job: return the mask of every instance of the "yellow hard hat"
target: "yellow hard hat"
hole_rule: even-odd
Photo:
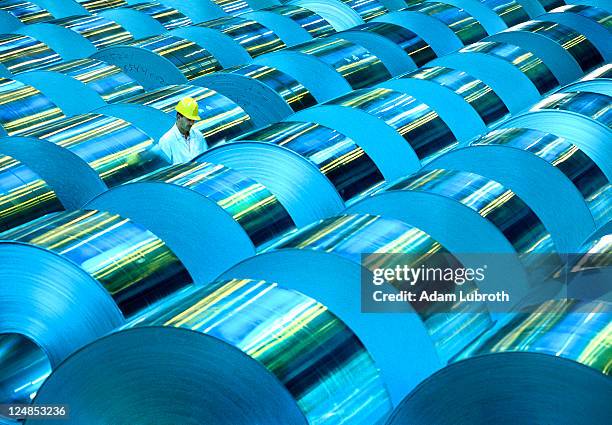
[[[194,98],[190,97],[185,97],[180,100],[175,109],[179,113],[185,117],[189,119],[194,121],[201,120],[198,114],[198,103]]]

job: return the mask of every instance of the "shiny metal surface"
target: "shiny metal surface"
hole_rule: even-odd
[[[430,81],[448,88],[465,99],[476,111],[483,120],[486,125],[490,124],[501,119],[509,113],[508,109],[500,98],[488,85],[464,72],[443,67],[435,66],[437,67],[425,67],[402,76],[401,78],[412,78]]]
[[[562,0],[537,0],[542,6],[547,11],[549,11],[560,6],[564,5],[564,1]]]
[[[583,16],[596,22],[609,30],[612,29],[612,18],[609,12],[602,8],[587,6],[589,5],[575,4],[568,4],[566,5],[560,6],[551,10],[551,13],[572,13]]]
[[[132,9],[146,14],[160,23],[167,30],[171,30],[175,28],[191,25],[193,24],[190,18],[186,16],[181,12],[174,8],[158,2],[144,2],[128,5],[126,8]]]
[[[375,85],[377,83],[391,78],[391,76],[380,60],[365,49],[357,45],[341,39],[330,40],[324,39],[319,40],[314,40],[295,47],[292,50],[298,51],[315,57],[334,68],[339,73],[344,77],[354,90]]]
[[[581,301],[569,300],[552,300],[542,304],[531,313],[516,313],[500,327],[486,335],[472,346],[467,348],[458,359],[462,359],[484,354],[507,352],[536,352],[569,359],[593,368],[607,375],[612,374],[612,346],[609,342],[612,338],[612,306],[602,301]]]
[[[215,57],[205,49],[193,42],[182,38],[170,35],[162,35],[149,37],[132,42],[129,45],[142,48],[153,52],[167,59],[174,64],[183,75],[189,80],[217,71],[222,70],[221,66]]]
[[[610,96],[595,93],[583,92],[569,92],[567,93],[555,93],[545,98],[540,102],[532,107],[530,111],[554,110],[571,112],[585,116],[599,122],[612,130],[612,107],[610,101]]]
[[[606,64],[597,68],[586,75],[580,81],[587,81],[599,78],[604,79],[608,79],[612,78],[612,64]]]
[[[313,163],[332,183],[344,201],[348,201],[369,191],[384,182],[384,178],[375,164],[362,148],[356,145],[354,141],[346,136],[334,130],[315,123],[285,122],[280,122],[240,137],[243,140],[267,142],[289,149]]]
[[[255,246],[260,246],[281,236],[295,229],[295,224],[283,206],[273,194],[264,186],[225,166],[208,163],[186,163],[162,169],[136,180],[140,182],[149,182],[158,181],[183,187],[198,193],[214,201],[229,214],[243,227]]]
[[[425,104],[408,95],[383,88],[357,90],[327,103],[360,109],[382,120],[397,131],[410,145],[422,162],[428,161],[454,147],[458,143],[451,131],[435,112]]]
[[[563,47],[570,55],[572,55],[583,71],[585,72],[596,66],[603,64],[604,60],[599,52],[591,42],[584,36],[566,26],[552,22],[544,21],[530,21],[514,26],[513,28],[506,30],[506,32],[515,31],[525,31],[544,36],[552,40]]]
[[[14,16],[25,24],[31,24],[41,22],[45,22],[54,18],[48,11],[29,1],[19,0],[3,0],[0,4],[0,10],[7,12]]]
[[[124,6],[127,4],[125,0],[74,0],[90,12],[94,13],[98,11]]]
[[[62,111],[47,97],[35,88],[13,80],[0,78],[0,124],[5,132],[9,135],[19,135],[30,129],[34,129],[45,125],[49,122],[65,117]]]
[[[58,72],[64,74],[80,81],[85,84],[96,92],[108,103],[114,103],[144,92],[144,88],[115,65],[110,64],[94,59],[86,58],[63,62],[46,67],[43,70]]]
[[[178,259],[161,240],[147,230],[117,215],[95,211],[75,211],[49,215],[2,234],[2,239],[30,245],[56,253],[83,270],[99,282],[115,301],[126,318],[150,306],[191,283],[191,278]]]
[[[247,65],[228,69],[224,71],[245,76],[254,79],[269,87],[281,96],[283,99],[291,108],[295,112],[316,105],[317,101],[306,87],[289,75],[275,68],[263,65],[251,64]]]
[[[509,27],[513,26],[525,21],[529,20],[529,16],[519,1],[513,0],[482,0],[481,2],[496,13],[505,23]]]
[[[427,2],[425,3],[419,3],[409,6],[404,10],[423,13],[432,17],[440,21],[449,27],[454,32],[464,45],[467,45],[478,41],[487,36],[487,34],[483,26],[476,20],[463,10],[447,4],[435,2]]]
[[[407,53],[417,66],[419,67],[436,58],[436,54],[431,47],[423,39],[413,32],[392,23],[378,22],[370,22],[356,27],[350,30],[358,30],[378,34],[388,39],[398,46]]]
[[[102,49],[114,45],[125,44],[133,39],[132,35],[117,23],[100,16],[72,16],[70,17],[62,18],[51,21],[49,23],[61,26],[76,32],[89,41],[98,49]]]
[[[153,150],[154,142],[148,135],[132,125],[120,119],[97,114],[90,113],[70,117],[55,121],[35,130],[25,131],[22,135],[46,140],[70,151],[79,157],[95,170],[105,184],[110,187],[120,184],[155,170],[166,164],[162,156]]]
[[[252,58],[256,57],[266,53],[272,52],[286,47],[285,43],[275,34],[270,30],[255,21],[236,17],[224,17],[198,24],[196,26],[213,29],[229,36],[247,51]]]
[[[324,37],[336,32],[329,22],[315,13],[307,9],[288,4],[278,6],[274,6],[262,9],[264,11],[270,11],[286,17],[292,20],[309,33],[313,38]]]
[[[31,37],[23,35],[12,35],[6,34],[0,36],[0,64],[4,66],[10,73],[15,74],[46,65],[61,61],[60,56],[45,44]]]
[[[0,232],[2,232],[52,212],[62,211],[63,207],[53,190],[34,172],[23,164],[9,156],[0,155]]]
[[[519,69],[526,77],[530,79],[540,94],[544,94],[558,86],[559,82],[547,66],[542,60],[530,52],[523,49],[517,46],[505,43],[485,41],[472,44],[459,50],[460,53],[482,53],[496,57],[508,62]]]
[[[526,204],[512,192],[500,184],[474,173],[438,169],[419,173],[394,182],[382,190],[387,191],[407,190],[428,193],[450,198],[462,204],[476,212],[499,229],[514,248],[523,262],[529,266],[531,254],[554,252],[555,247],[550,235],[540,220]]]
[[[230,15],[237,15],[243,13],[248,12],[253,10],[249,4],[244,0],[211,0],[211,2],[215,4],[221,8],[224,12]]]
[[[563,139],[554,135],[534,130],[519,128],[511,128],[493,132],[472,142],[471,145],[480,146],[490,146],[495,145],[511,147],[527,151],[539,157],[553,165],[569,179],[582,195],[597,225],[604,225],[610,218],[612,213],[610,203],[612,199],[612,186],[600,168],[578,147]]]
[[[227,98],[207,88],[184,85],[171,85],[159,89],[153,90],[126,100],[126,103],[131,103],[149,106],[167,113],[173,113],[175,107],[179,100],[186,96],[193,97],[199,104],[200,116],[203,119],[195,123],[194,128],[202,132],[207,142],[209,147],[233,138],[253,128],[250,118],[243,109]]]
[[[136,319],[133,326],[161,326],[187,329],[216,337],[232,345],[259,362],[282,382],[292,395],[311,424],[381,424],[392,408],[390,400],[376,365],[360,341],[347,326],[323,305],[301,293],[285,289],[274,283],[243,279],[215,282]]]
[[[340,0],[345,4],[355,11],[365,22],[367,22],[390,11],[378,0]]]

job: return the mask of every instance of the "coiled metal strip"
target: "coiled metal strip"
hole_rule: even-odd
[[[191,20],[181,12],[174,8],[158,2],[143,2],[129,5],[125,7],[137,11],[147,14],[157,21],[167,30],[171,30],[175,28],[191,25],[194,23]]]
[[[59,55],[45,44],[29,36],[21,35],[2,35],[0,38],[0,63],[5,69],[3,73],[8,76],[46,65],[59,62],[61,59]]]
[[[606,64],[592,71],[579,80],[563,87],[558,91],[569,92],[593,92],[603,94],[608,96],[612,96],[612,64]]]
[[[46,22],[54,18],[48,11],[29,1],[19,0],[4,0],[0,5],[0,10],[4,11],[12,15],[24,24],[29,24],[41,22]]]
[[[355,11],[363,20],[363,21],[367,22],[388,12],[388,10],[383,3],[378,0],[339,0],[341,1]]]
[[[253,10],[247,1],[243,0],[210,0],[215,4],[221,8],[226,14],[233,15],[238,15],[243,13],[248,12]]]
[[[95,13],[102,10],[115,8],[120,7],[127,5],[126,0],[74,0],[79,4],[91,13]]]
[[[304,8],[289,4],[285,4],[280,6],[274,6],[262,9],[261,11],[269,11],[281,15],[290,19],[295,22],[306,31],[309,33],[312,38],[324,37],[329,35],[335,33],[335,30],[329,22],[314,12]]]
[[[49,23],[61,26],[77,33],[89,41],[98,49],[121,44],[125,44],[133,40],[132,35],[118,24],[108,19],[98,16],[74,16],[72,17],[62,18],[51,21]]]

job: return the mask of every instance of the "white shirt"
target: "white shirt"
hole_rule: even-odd
[[[188,162],[200,154],[207,150],[207,144],[201,132],[192,127],[187,139],[183,136],[175,124],[170,130],[163,135],[159,141],[159,146],[169,162],[176,164],[184,163]]]

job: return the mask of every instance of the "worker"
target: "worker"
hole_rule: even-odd
[[[185,97],[179,101],[176,107],[176,120],[175,125],[160,138],[159,147],[166,157],[169,162],[173,164],[186,163],[199,155],[207,149],[207,144],[202,134],[193,128],[195,121],[200,120],[197,101],[190,97]]]

